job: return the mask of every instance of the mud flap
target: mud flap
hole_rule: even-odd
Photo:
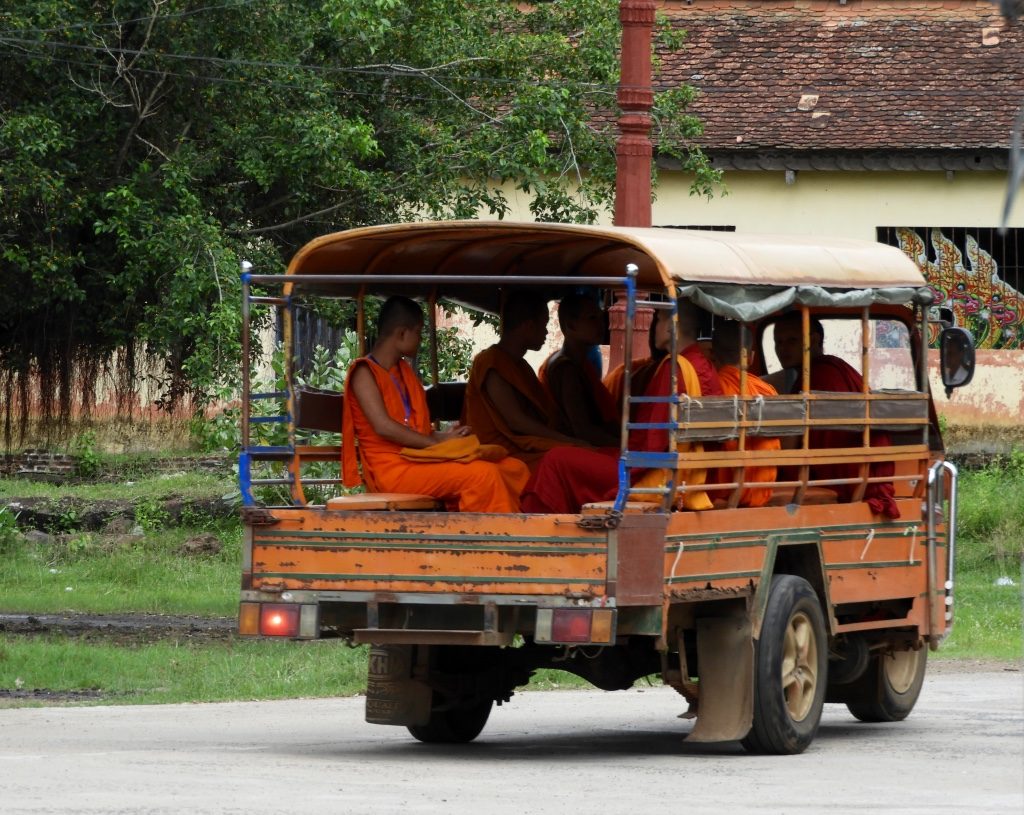
[[[425,725],[429,721],[432,701],[432,690],[426,683],[412,678],[414,666],[414,646],[397,645],[373,646],[369,652],[368,677],[365,710],[365,719],[368,723],[390,725],[407,726]]]
[[[722,742],[743,739],[750,730],[753,719],[754,648],[750,618],[706,618],[697,620],[697,649],[699,672],[699,700],[696,725],[687,737],[687,742]]]

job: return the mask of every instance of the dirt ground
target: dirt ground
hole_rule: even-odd
[[[63,637],[98,643],[130,647],[168,640],[183,643],[204,644],[234,640],[237,625],[235,618],[214,618],[145,614],[124,614],[108,615],[86,614],[7,614],[0,614],[0,633],[22,637]],[[47,705],[84,703],[107,698],[111,695],[101,690],[56,691],[45,689],[0,689],[0,708],[12,705],[39,703]]]

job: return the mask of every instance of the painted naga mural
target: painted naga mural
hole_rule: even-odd
[[[1009,244],[990,229],[972,230],[968,229],[902,228],[879,229],[881,241],[899,246],[921,269],[934,293],[936,306],[953,311],[955,324],[972,330],[977,348],[990,349],[1024,349],[1024,296],[1008,282],[1007,268],[1001,271],[994,255],[996,241],[1003,249],[1004,265],[1014,266],[1017,261],[1015,252],[1006,253]],[[933,324],[932,345],[936,343],[940,327]],[[1010,243],[1015,250],[1017,243],[1015,235]],[[989,245],[984,247],[979,237]]]

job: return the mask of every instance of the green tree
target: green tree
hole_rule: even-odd
[[[510,0],[225,0],[215,3],[196,0],[23,0],[0,14],[0,259],[6,296],[0,303],[0,393],[10,434],[12,396],[37,375],[49,415],[66,417],[76,386],[87,403],[96,373],[118,356],[127,391],[142,355],[163,362],[165,401],[206,396],[231,385],[239,369],[237,261],[251,259],[261,271],[279,271],[290,254],[314,235],[360,225],[428,217],[446,218],[508,213],[505,186],[512,183],[531,196],[536,219],[590,221],[613,200],[618,29],[616,0],[563,0],[526,9]],[[718,178],[692,144],[700,125],[685,113],[689,92],[679,89],[659,96],[656,113],[659,147],[695,173],[694,191],[707,195]],[[679,47],[679,35],[664,27],[664,47]]]

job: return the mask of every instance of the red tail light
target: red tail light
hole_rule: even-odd
[[[588,608],[582,609],[558,609],[554,611],[552,623],[551,637],[552,641],[557,642],[571,643],[575,642],[586,643],[591,641],[591,627],[592,611]]]
[[[539,643],[568,644],[578,643],[611,644],[615,643],[615,610],[610,608],[570,607],[538,609],[534,634],[535,641]]]
[[[260,609],[260,635],[267,636],[297,637],[299,633],[300,606],[295,604],[263,604]]]

